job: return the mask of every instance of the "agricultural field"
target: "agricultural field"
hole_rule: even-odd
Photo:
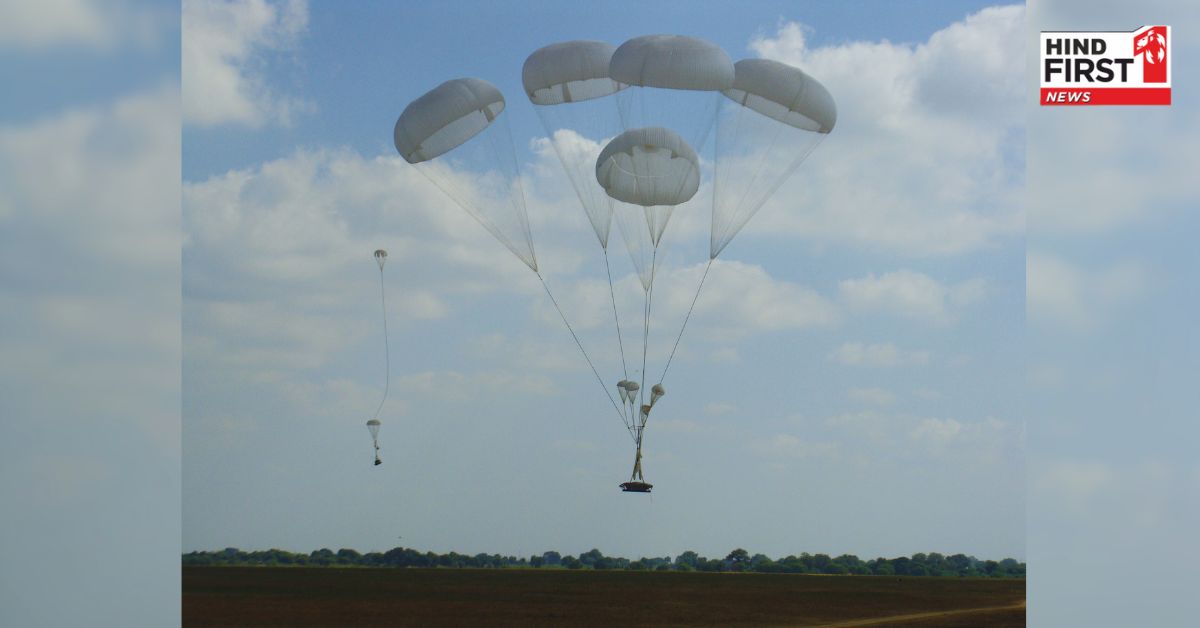
[[[494,569],[405,569],[270,567],[183,567],[183,625],[187,627],[218,626],[689,626],[955,626],[1012,627],[1025,625],[1025,580],[878,576],[825,576],[786,574]]]

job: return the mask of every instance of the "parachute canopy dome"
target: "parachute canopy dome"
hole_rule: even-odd
[[[700,176],[698,155],[677,133],[662,127],[630,129],[610,141],[601,152],[596,163],[596,178],[603,189],[614,199],[645,207],[665,205],[674,206],[690,200],[698,190]]]
[[[627,87],[609,77],[609,64],[616,47],[605,42],[584,40],[577,40],[552,44],[539,49],[530,55],[523,66],[522,75],[524,90],[534,105],[552,105],[590,100],[610,95]]]
[[[721,91],[732,87],[734,79],[734,66],[729,56],[719,47],[707,41],[681,35],[650,35],[633,38],[625,42],[613,53],[609,68],[609,77],[623,84],[670,89],[705,91]]]
[[[489,125],[505,109],[505,100],[500,91],[490,83],[477,78],[461,78],[447,81],[410,103],[400,115],[394,129],[394,144],[401,156],[410,163],[424,162],[444,154],[469,140]]]
[[[799,69],[783,63],[767,59],[744,59],[736,63],[734,80],[731,88],[723,90],[723,94],[732,100],[768,117],[797,128],[827,134],[832,130],[836,123],[837,113],[833,98],[823,85]]]

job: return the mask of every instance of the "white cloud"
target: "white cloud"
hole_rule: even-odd
[[[893,343],[866,344],[859,342],[852,342],[843,344],[828,355],[829,360],[845,366],[886,367],[911,366],[922,366],[929,363],[930,355],[929,351],[905,351],[900,349]]]
[[[1027,256],[1027,316],[1030,323],[1055,329],[1083,332],[1092,331],[1114,316],[1116,311],[1135,302],[1142,297],[1153,284],[1151,275],[1141,263],[1130,260],[1115,263],[1104,269],[1083,268],[1054,255],[1031,251]]]
[[[308,27],[308,8],[305,0],[287,0],[277,3],[260,0],[184,0],[182,16],[182,43],[183,117],[185,123],[204,127],[229,124],[257,127],[267,124],[290,125],[294,114],[311,110],[312,104],[277,92],[268,86],[259,69],[264,53],[293,49]]]
[[[895,394],[887,390],[880,388],[851,388],[848,392],[848,397],[852,400],[864,404],[880,406],[885,406],[890,405],[895,402],[896,398]]]
[[[1114,475],[1107,465],[1096,462],[1058,461],[1040,471],[1034,483],[1037,491],[1054,495],[1054,500],[1073,509],[1084,509],[1089,501],[1102,492],[1111,490],[1114,479]]]
[[[944,324],[954,321],[962,309],[981,300],[986,292],[985,282],[978,278],[947,286],[924,274],[908,270],[898,270],[878,276],[871,274],[864,278],[843,280],[839,284],[839,297],[852,309],[858,311],[881,311],[911,319],[936,324]]]
[[[161,86],[126,94],[101,104],[49,112],[21,127],[0,123],[0,458],[0,492],[5,504],[5,533],[0,550],[6,558],[0,585],[5,625],[163,624],[178,620],[178,567],[164,560],[179,548],[180,443],[179,216],[179,88],[170,77]],[[96,565],[138,565],[106,571],[111,577],[96,578]],[[72,590],[74,604],[60,604],[62,590]]]
[[[45,391],[47,401],[39,411],[51,416],[58,412],[75,416],[113,413],[138,423],[169,443],[178,433],[178,426],[160,413],[161,395],[132,395],[130,386],[166,391],[178,384],[178,370],[158,368],[164,361],[178,365],[179,245],[178,229],[179,115],[177,86],[170,83],[123,98],[108,106],[62,112],[21,127],[0,127],[0,326],[7,331],[0,338],[0,349],[6,357],[1,368],[9,382],[29,381],[22,392]],[[47,392],[49,382],[73,387],[76,394],[66,397]],[[85,411],[75,407],[74,397],[93,400]]]
[[[829,88],[839,108],[838,126],[749,226],[748,233],[800,235],[885,249],[916,257],[955,254],[987,248],[1023,232],[1023,119],[1025,33],[1024,6],[987,8],[933,34],[928,41],[913,45],[884,42],[856,42],[811,48],[803,24],[785,22],[773,36],[755,39],[749,46],[757,55],[790,63],[813,75]]]
[[[809,287],[772,277],[763,267],[735,261],[716,260],[709,271],[675,360],[691,360],[691,352],[702,343],[730,343],[753,335],[795,330],[828,328],[840,322],[840,311],[834,303]],[[659,268],[655,278],[651,319],[650,355],[666,355],[670,352],[705,270],[703,262],[691,266]],[[611,298],[606,280],[577,278],[556,287],[556,298],[574,327],[593,334],[589,347],[615,343]],[[615,297],[618,305],[626,353],[641,347],[642,307],[645,292],[634,274],[614,279]],[[562,325],[548,298],[542,297],[535,313],[547,325]],[[738,361],[737,348],[720,345],[707,356],[712,361],[730,363]]]
[[[980,421],[962,421],[952,418],[941,418],[927,417],[918,419],[915,424],[909,427],[908,435],[912,442],[927,451],[944,452],[953,449],[962,451],[971,455],[995,459],[1008,450],[1020,448],[1023,437],[1019,429],[1007,422],[990,417]]]
[[[169,15],[166,11],[158,12],[146,7],[134,7],[130,2],[119,0],[42,0],[35,2],[12,1],[0,3],[0,48],[16,48],[33,51],[39,51],[57,47],[76,47],[106,50],[125,42],[147,44],[157,39]]]
[[[837,443],[825,442],[810,442],[790,434],[777,434],[769,439],[756,442],[752,446],[760,455],[787,458],[800,458],[835,459],[839,457],[840,449]]]
[[[855,443],[855,451],[863,456],[938,459],[958,464],[965,459],[976,463],[1022,465],[1023,435],[1019,426],[993,417],[971,420],[961,418],[920,416],[904,413],[891,413],[878,409],[832,415],[819,423],[834,434],[834,441]],[[867,397],[872,397],[876,394],[871,390]]]

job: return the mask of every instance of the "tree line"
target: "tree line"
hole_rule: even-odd
[[[1025,578],[1026,564],[1007,557],[1001,561],[983,560],[962,554],[919,553],[889,559],[881,557],[864,561],[853,555],[845,554],[834,557],[824,554],[791,555],[777,560],[739,548],[722,558],[708,558],[688,550],[675,557],[643,557],[636,560],[606,556],[597,548],[575,556],[549,551],[526,558],[483,553],[474,554],[420,552],[411,548],[397,547],[387,551],[363,553],[345,548],[335,551],[325,548],[307,554],[275,549],[248,552],[233,548],[216,551],[194,551],[182,555],[183,566],[325,566],[403,568],[510,568],[704,572],[740,572],[857,575]]]

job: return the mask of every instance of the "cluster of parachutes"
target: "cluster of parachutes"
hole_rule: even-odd
[[[394,143],[398,153],[455,201],[536,274],[637,447],[633,477],[621,487],[628,491],[649,492],[640,469],[642,436],[652,407],[666,392],[662,384],[713,261],[835,125],[837,107],[826,88],[798,68],[763,58],[735,62],[718,46],[696,38],[673,35],[653,35],[634,38],[617,47],[598,41],[569,41],[546,46],[529,55],[522,72],[523,88],[570,180],[603,253],[623,374],[616,384],[620,404],[614,398],[540,272],[515,153],[505,111],[507,103],[499,88],[479,78],[459,78],[444,82],[407,105],[394,126]],[[693,199],[701,188],[705,163],[700,156],[715,128],[709,260],[660,377],[647,387],[646,362],[654,284],[664,237],[675,209]],[[615,221],[644,292],[640,366],[631,378],[608,258],[611,227]]]

